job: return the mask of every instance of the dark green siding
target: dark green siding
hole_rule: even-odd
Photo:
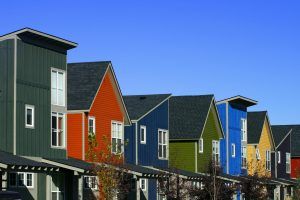
[[[46,181],[46,174],[42,174],[41,173],[37,174],[38,185],[37,188],[38,189],[37,194],[37,198],[40,199],[46,199],[46,184],[47,186]]]
[[[195,141],[170,141],[169,153],[170,157],[169,155],[170,166],[173,167],[180,169],[183,169],[189,171],[195,172]]]
[[[197,143],[198,161],[198,172],[204,172],[208,169],[208,165],[212,158],[212,141],[215,140],[219,140],[220,138],[220,134],[217,130],[217,126],[219,126],[219,124],[215,118],[214,115],[214,110],[211,109],[205,125],[203,135],[202,135],[204,147],[203,149],[203,153],[199,153],[199,146]]]
[[[25,43],[19,40],[17,50],[17,119],[17,154],[30,156],[64,158],[66,155],[66,151],[62,149],[55,149],[51,148],[51,89],[50,91],[51,83],[51,67],[66,70],[66,55],[33,45]],[[35,125],[34,129],[25,128],[25,104],[34,105],[35,107]]]
[[[13,152],[13,105],[14,93],[13,87],[14,77],[13,79],[14,73],[14,40],[10,39],[12,40],[8,40],[0,42],[0,139],[0,149],[9,152]]]

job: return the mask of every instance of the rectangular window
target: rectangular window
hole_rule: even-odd
[[[259,150],[260,149],[256,148],[256,159],[259,160],[261,159]]]
[[[97,177],[95,176],[85,176],[84,179],[84,184],[86,189],[90,189],[95,190],[98,188],[98,184]]]
[[[219,165],[220,161],[219,163],[220,159],[220,152],[219,141],[213,140],[212,143],[212,158],[215,164],[218,165]]]
[[[34,120],[35,110],[33,105],[25,105],[25,127],[28,128],[34,128]]]
[[[89,117],[88,120],[88,126],[89,134],[91,135],[95,135],[96,134],[95,125],[95,117]]]
[[[203,153],[203,138],[200,138],[199,143],[199,153]]]
[[[286,153],[286,173],[290,173],[291,171],[291,160],[290,153]]]
[[[140,129],[140,143],[142,144],[146,144],[146,126],[141,126]]]
[[[247,141],[247,120],[243,118],[241,120],[241,140],[243,141]]]
[[[64,193],[65,189],[65,180],[63,175],[55,174],[50,178],[52,179],[51,184],[51,190],[52,200],[61,200],[65,199]]]
[[[247,150],[245,146],[242,146],[242,152],[241,159],[242,157],[241,164],[242,168],[247,168]]]
[[[33,182],[34,178],[34,177],[33,173],[17,172],[15,173],[10,173],[9,176],[9,186],[14,187],[22,187],[33,188],[34,186]]]
[[[270,150],[266,150],[266,168],[269,172],[271,169],[271,154]]]
[[[61,113],[52,112],[52,118],[51,122],[52,126],[51,139],[52,143],[51,143],[53,147],[58,147],[62,148],[65,147],[65,115]]]
[[[60,71],[56,70],[52,69],[54,70],[51,70],[51,102],[53,105],[64,106],[65,106],[65,72]]]
[[[236,153],[235,144],[233,144],[232,143],[231,148],[232,157],[235,157]]]
[[[277,161],[280,165],[281,161],[281,152],[279,150],[277,153]]]
[[[123,138],[123,124],[120,122],[112,122],[112,153],[118,154],[123,152],[122,144]]]
[[[140,187],[142,191],[147,191],[147,179],[140,179]]]
[[[166,130],[159,129],[158,132],[158,155],[159,159],[167,159],[168,155],[168,131]]]

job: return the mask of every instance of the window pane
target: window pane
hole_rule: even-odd
[[[123,127],[122,129],[122,124],[118,124],[118,138],[121,139],[122,139],[122,133]]]
[[[159,157],[162,157],[162,145],[159,145]]]
[[[163,132],[159,131],[159,143],[162,144],[162,133]]]
[[[30,186],[28,187],[33,186],[32,183],[32,177],[33,179],[32,174],[27,174],[27,186]]]
[[[57,87],[57,72],[56,71],[52,71],[51,76],[51,88],[56,89]]]
[[[168,156],[166,154],[167,150],[167,146],[165,144],[163,147],[163,158],[166,158]]]
[[[63,76],[64,78],[63,73],[59,72],[58,74],[57,85],[57,89],[62,90],[64,90],[64,87]]]
[[[117,142],[118,153],[122,152],[122,148],[121,139],[118,139]]]
[[[18,185],[20,186],[24,186],[24,173],[19,173],[18,176]]]
[[[116,152],[117,151],[116,144],[117,143],[116,138],[112,138],[112,152]]]
[[[59,89],[58,91],[57,89],[57,96],[58,102],[56,102],[57,104],[63,106],[64,104],[64,98],[65,96],[64,91]]]
[[[58,197],[58,193],[56,192],[52,192],[52,200],[57,200]]]
[[[29,125],[33,125],[32,122],[32,109],[28,109],[27,107],[26,111],[27,109],[27,120],[26,124]]]
[[[9,185],[12,186],[16,186],[17,178],[17,174],[15,173],[10,173],[9,176]]]
[[[51,91],[51,103],[55,105],[57,104],[57,90],[52,88]]]

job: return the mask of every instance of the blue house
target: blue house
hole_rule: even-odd
[[[220,157],[221,164],[224,173],[237,176],[241,175],[245,175],[247,172],[247,112],[247,108],[257,104],[257,102],[251,99],[241,96],[235,96],[230,98],[222,100],[217,102],[217,106],[220,117],[225,138],[221,140],[220,145],[221,152]]]
[[[170,94],[160,94],[156,95],[136,95],[124,96],[124,100],[132,125],[130,126],[125,126],[125,161],[126,163],[157,168],[168,168],[169,161],[168,157],[169,153],[169,102]],[[139,179],[140,187],[140,199],[157,199],[158,196],[157,191],[157,179]]]

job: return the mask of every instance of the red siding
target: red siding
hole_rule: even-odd
[[[291,178],[299,178],[300,176],[300,158],[292,158],[291,161]]]
[[[81,159],[83,158],[82,155],[82,115],[81,113],[77,114],[68,114],[67,117],[67,153],[69,157],[71,157]]]
[[[111,121],[113,120],[122,122],[124,121],[124,117],[118,101],[117,95],[117,91],[114,90],[112,79],[109,73],[107,73],[103,80],[102,84],[98,93],[94,100],[94,102],[90,111],[89,116],[95,117],[96,129],[96,138],[98,143],[101,150],[106,150],[108,144],[103,141],[103,136],[106,136],[110,143],[111,140]],[[86,128],[86,140],[85,147],[86,153],[88,148],[88,131]],[[87,128],[88,125],[87,118],[85,124]]]

